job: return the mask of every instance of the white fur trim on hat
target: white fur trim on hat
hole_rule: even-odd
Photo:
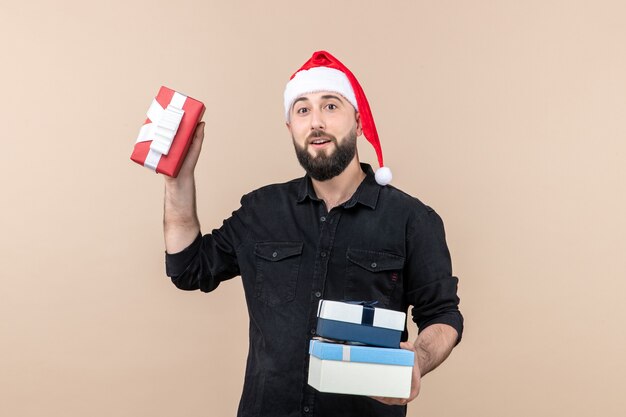
[[[310,69],[299,71],[287,84],[284,93],[284,104],[286,121],[289,121],[289,115],[291,107],[296,99],[303,95],[323,91],[327,91],[339,93],[349,101],[354,107],[358,111],[357,101],[352,87],[346,75],[341,71],[333,68],[325,67],[315,67]]]
[[[390,183],[392,179],[392,175],[391,170],[387,167],[380,167],[375,173],[375,179],[378,184],[384,186]]]

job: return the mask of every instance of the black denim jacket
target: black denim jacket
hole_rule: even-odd
[[[311,181],[307,176],[282,184],[266,186],[242,197],[241,206],[220,228],[204,236],[199,235],[189,247],[176,254],[166,254],[166,271],[178,289],[212,291],[223,281],[241,275],[250,317],[250,344],[244,385],[238,416],[284,417],[289,416],[405,416],[407,407],[387,406],[367,397],[319,393],[307,385],[309,340],[315,334],[317,305],[321,298],[332,300],[378,300],[377,306],[406,312],[410,305],[413,319],[420,331],[433,323],[445,323],[455,328],[461,338],[463,319],[458,309],[457,278],[452,276],[451,263],[441,219],[433,210],[416,199],[391,186],[380,187],[376,182],[370,165],[361,164],[367,176],[349,200],[327,212],[324,202],[316,197]],[[402,340],[407,339],[406,327]]]

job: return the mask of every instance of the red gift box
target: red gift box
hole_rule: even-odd
[[[162,86],[147,113],[148,117],[141,129],[132,154],[131,159],[137,163],[155,171],[176,178],[190,146],[196,126],[201,119],[205,109],[204,103]]]

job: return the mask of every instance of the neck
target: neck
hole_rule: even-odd
[[[318,181],[311,178],[313,187],[317,196],[324,201],[328,212],[333,208],[346,201],[352,196],[366,175],[361,169],[358,157],[355,156],[343,172],[337,176],[327,181]]]

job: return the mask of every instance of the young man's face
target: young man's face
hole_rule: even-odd
[[[329,179],[341,173],[356,155],[356,138],[362,133],[359,116],[352,105],[340,94],[331,92],[321,92],[308,94],[298,98],[294,103],[290,111],[290,122],[286,125],[291,132],[296,153],[300,163],[312,178],[322,181]]]

